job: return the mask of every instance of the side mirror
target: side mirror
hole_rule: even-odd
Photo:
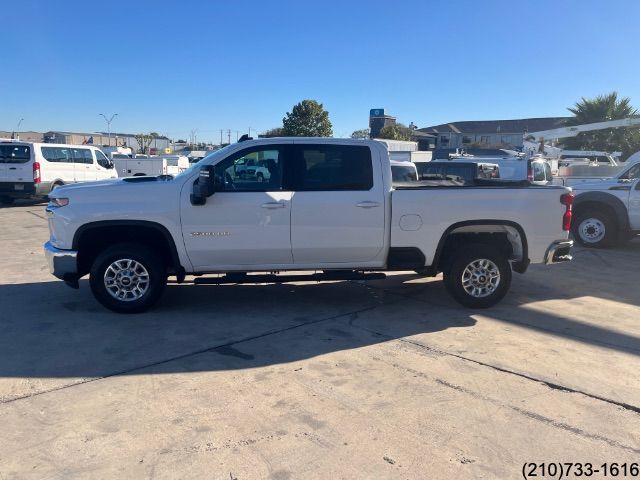
[[[210,165],[207,165],[200,168],[198,179],[194,182],[193,191],[190,197],[192,205],[202,205],[206,204],[206,199],[215,193],[215,189],[214,166]]]

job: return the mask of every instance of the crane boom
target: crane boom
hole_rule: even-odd
[[[529,132],[524,134],[525,139],[532,137],[539,142],[545,139],[556,139],[574,137],[583,132],[599,130],[610,128],[628,127],[640,125],[640,117],[632,117],[623,119],[592,123],[580,125],[563,127],[559,128],[533,132]]]

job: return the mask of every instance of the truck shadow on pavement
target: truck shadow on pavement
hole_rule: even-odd
[[[503,303],[489,310],[475,311],[462,308],[448,297],[440,280],[421,281],[415,275],[395,275],[385,282],[342,282],[307,284],[202,286],[170,284],[157,309],[138,315],[119,315],[102,308],[91,296],[86,279],[81,282],[80,292],[69,289],[60,282],[0,285],[0,302],[3,306],[0,322],[0,377],[45,378],[89,378],[125,374],[140,374],[151,367],[167,372],[202,370],[211,371],[285,364],[322,355],[331,352],[358,348],[422,334],[420,341],[429,344],[428,335],[446,330],[472,327],[484,317],[605,348],[640,355],[640,338],[608,327],[577,320],[549,310],[531,310],[528,305],[535,301],[593,296],[636,306],[640,304],[636,288],[622,290],[614,283],[579,283],[575,286],[560,288],[565,278],[572,274],[571,265],[557,267],[562,275],[549,278],[548,271],[532,268],[526,277],[514,277],[513,290]],[[0,400],[19,398],[27,393],[17,391],[0,393]]]

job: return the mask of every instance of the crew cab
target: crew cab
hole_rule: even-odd
[[[213,153],[176,177],[135,177],[59,188],[51,193],[47,213],[51,239],[43,246],[52,274],[78,289],[80,278],[88,274],[90,287],[98,302],[117,312],[142,312],[158,301],[169,275],[183,283],[186,275],[194,275],[193,283],[259,283],[319,280],[344,280],[382,278],[386,271],[416,271],[427,277],[443,272],[446,287],[456,300],[467,307],[484,308],[499,302],[510,288],[512,269],[523,274],[530,263],[553,263],[571,260],[569,233],[573,197],[569,188],[560,186],[540,187],[523,182],[486,181],[482,186],[462,186],[448,181],[414,182],[393,185],[388,151],[381,142],[344,139],[294,138],[271,138],[237,142]],[[247,158],[273,161],[269,182],[237,173],[236,165],[247,165]],[[292,275],[290,271],[317,272]]]
[[[615,177],[574,183],[572,187],[576,195],[574,208],[575,220],[573,226],[574,237],[582,244],[589,247],[603,247],[612,246],[624,240],[629,239],[640,233],[640,162],[627,167]]]

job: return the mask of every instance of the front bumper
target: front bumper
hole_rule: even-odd
[[[78,289],[78,275],[77,260],[78,252],[71,250],[64,250],[54,247],[50,242],[44,243],[44,253],[51,273],[56,277],[63,280],[70,286]]]
[[[552,264],[564,262],[572,260],[572,255],[570,254],[570,250],[573,245],[573,240],[560,240],[552,243],[548,248],[545,255],[545,264]]]

